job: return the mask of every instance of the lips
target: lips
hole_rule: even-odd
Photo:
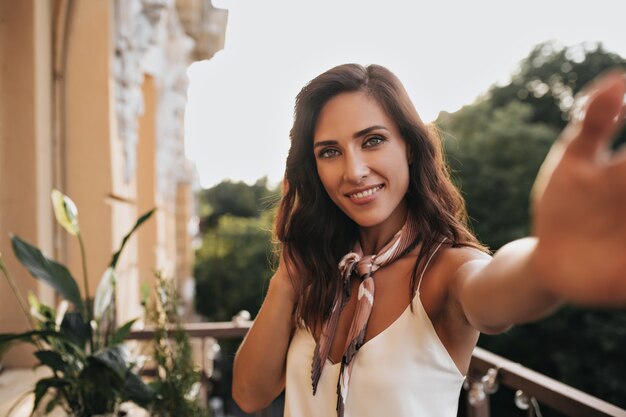
[[[355,199],[361,199],[372,196],[374,194],[379,191],[383,188],[383,184],[380,184],[375,186],[354,192],[352,193],[346,194],[347,197],[354,200]]]

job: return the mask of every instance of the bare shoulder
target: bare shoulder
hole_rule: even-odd
[[[463,246],[461,247],[448,247],[441,251],[437,260],[437,269],[441,278],[441,284],[445,289],[446,295],[448,293],[447,302],[457,306],[460,310],[459,297],[459,284],[463,282],[468,277],[485,267],[491,261],[492,257],[488,254],[472,247]]]
[[[422,299],[425,303],[430,305],[432,314],[435,315],[447,311],[448,313],[459,309],[455,308],[458,303],[458,293],[457,288],[459,280],[459,276],[467,276],[473,272],[489,263],[491,256],[477,249],[470,247],[449,247],[442,247],[437,254],[428,268],[422,289]]]
[[[448,247],[442,250],[439,256],[438,262],[440,270],[448,277],[453,278],[470,272],[476,268],[482,267],[492,259],[490,255],[475,248],[466,246],[462,246],[460,247]]]

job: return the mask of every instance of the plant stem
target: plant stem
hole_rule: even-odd
[[[91,327],[92,316],[91,301],[88,280],[88,276],[86,258],[86,253],[83,240],[82,235],[79,230],[76,235],[78,239],[80,247],[82,265],[83,273],[83,278],[85,294],[85,313],[86,321],[87,325]],[[94,346],[93,331],[89,331],[90,336],[89,338],[90,346],[93,353]]]
[[[109,320],[105,342],[108,346],[109,339],[113,334],[117,325],[117,312],[116,308],[117,304],[117,285],[115,280],[113,286],[113,290],[112,303],[109,310]]]
[[[16,284],[12,278],[9,272],[5,267],[1,259],[0,260],[0,269],[4,275],[10,286],[25,316],[29,323],[32,331],[35,327],[28,309],[27,310],[25,301],[19,292]]]
[[[77,236],[80,246],[83,275],[83,280],[85,292],[85,299],[87,300],[87,304],[89,304],[90,294],[88,282],[88,276],[86,262],[86,256],[83,239],[82,238],[82,234],[78,231]],[[88,310],[85,316],[89,317],[89,312]],[[89,305],[85,307],[89,310]]]

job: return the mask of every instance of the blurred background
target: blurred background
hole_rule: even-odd
[[[449,163],[466,200],[474,231],[492,250],[529,233],[529,192],[537,171],[552,142],[567,122],[576,94],[586,83],[608,68],[626,68],[625,4],[603,0],[584,5],[563,1],[540,2],[533,0],[513,5],[484,0],[470,2],[334,1],[301,2],[272,0],[0,0],[0,252],[10,253],[9,231],[34,241],[48,254],[79,270],[79,248],[55,227],[49,201],[50,190],[56,187],[72,197],[79,207],[95,287],[112,249],[140,212],[159,207],[155,221],[146,225],[131,242],[120,266],[119,321],[141,315],[140,286],[154,281],[153,269],[175,280],[182,296],[181,311],[187,322],[229,321],[244,309],[254,318],[260,306],[273,268],[272,223],[288,146],[295,95],[308,80],[334,65],[348,62],[384,64],[402,79],[423,120],[440,128]],[[626,364],[621,346],[626,346],[626,314],[623,310],[567,308],[540,323],[518,326],[500,336],[481,336],[482,347],[626,409]],[[222,341],[213,349],[209,391],[215,415],[242,415],[230,398],[231,361],[239,341]],[[21,330],[27,325],[15,313],[18,307],[5,282],[0,282],[0,332]],[[492,399],[492,415],[526,415],[513,405],[512,393],[503,388]],[[32,352],[14,349],[1,359],[4,369],[32,366]],[[23,273],[16,275],[23,288],[54,304],[55,294]],[[626,142],[624,131],[614,145]],[[561,415],[544,408],[544,415]],[[18,270],[14,259],[5,262]]]

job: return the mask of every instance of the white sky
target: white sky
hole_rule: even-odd
[[[622,0],[596,0],[592,2],[567,0],[528,0],[515,2],[482,0],[460,1],[374,0],[212,0],[216,6],[229,9],[225,48],[208,61],[195,62],[188,70],[190,82],[185,124],[187,156],[196,164],[202,187],[209,187],[227,178],[251,183],[266,175],[273,185],[281,180],[288,148],[295,96],[306,82],[332,66],[348,62],[383,64],[398,75],[407,89],[424,121],[433,121],[441,110],[452,111],[472,102],[495,82],[505,82],[516,66],[537,43],[551,39],[557,40],[568,46],[588,41],[602,41],[608,50],[626,57],[626,2]]]

